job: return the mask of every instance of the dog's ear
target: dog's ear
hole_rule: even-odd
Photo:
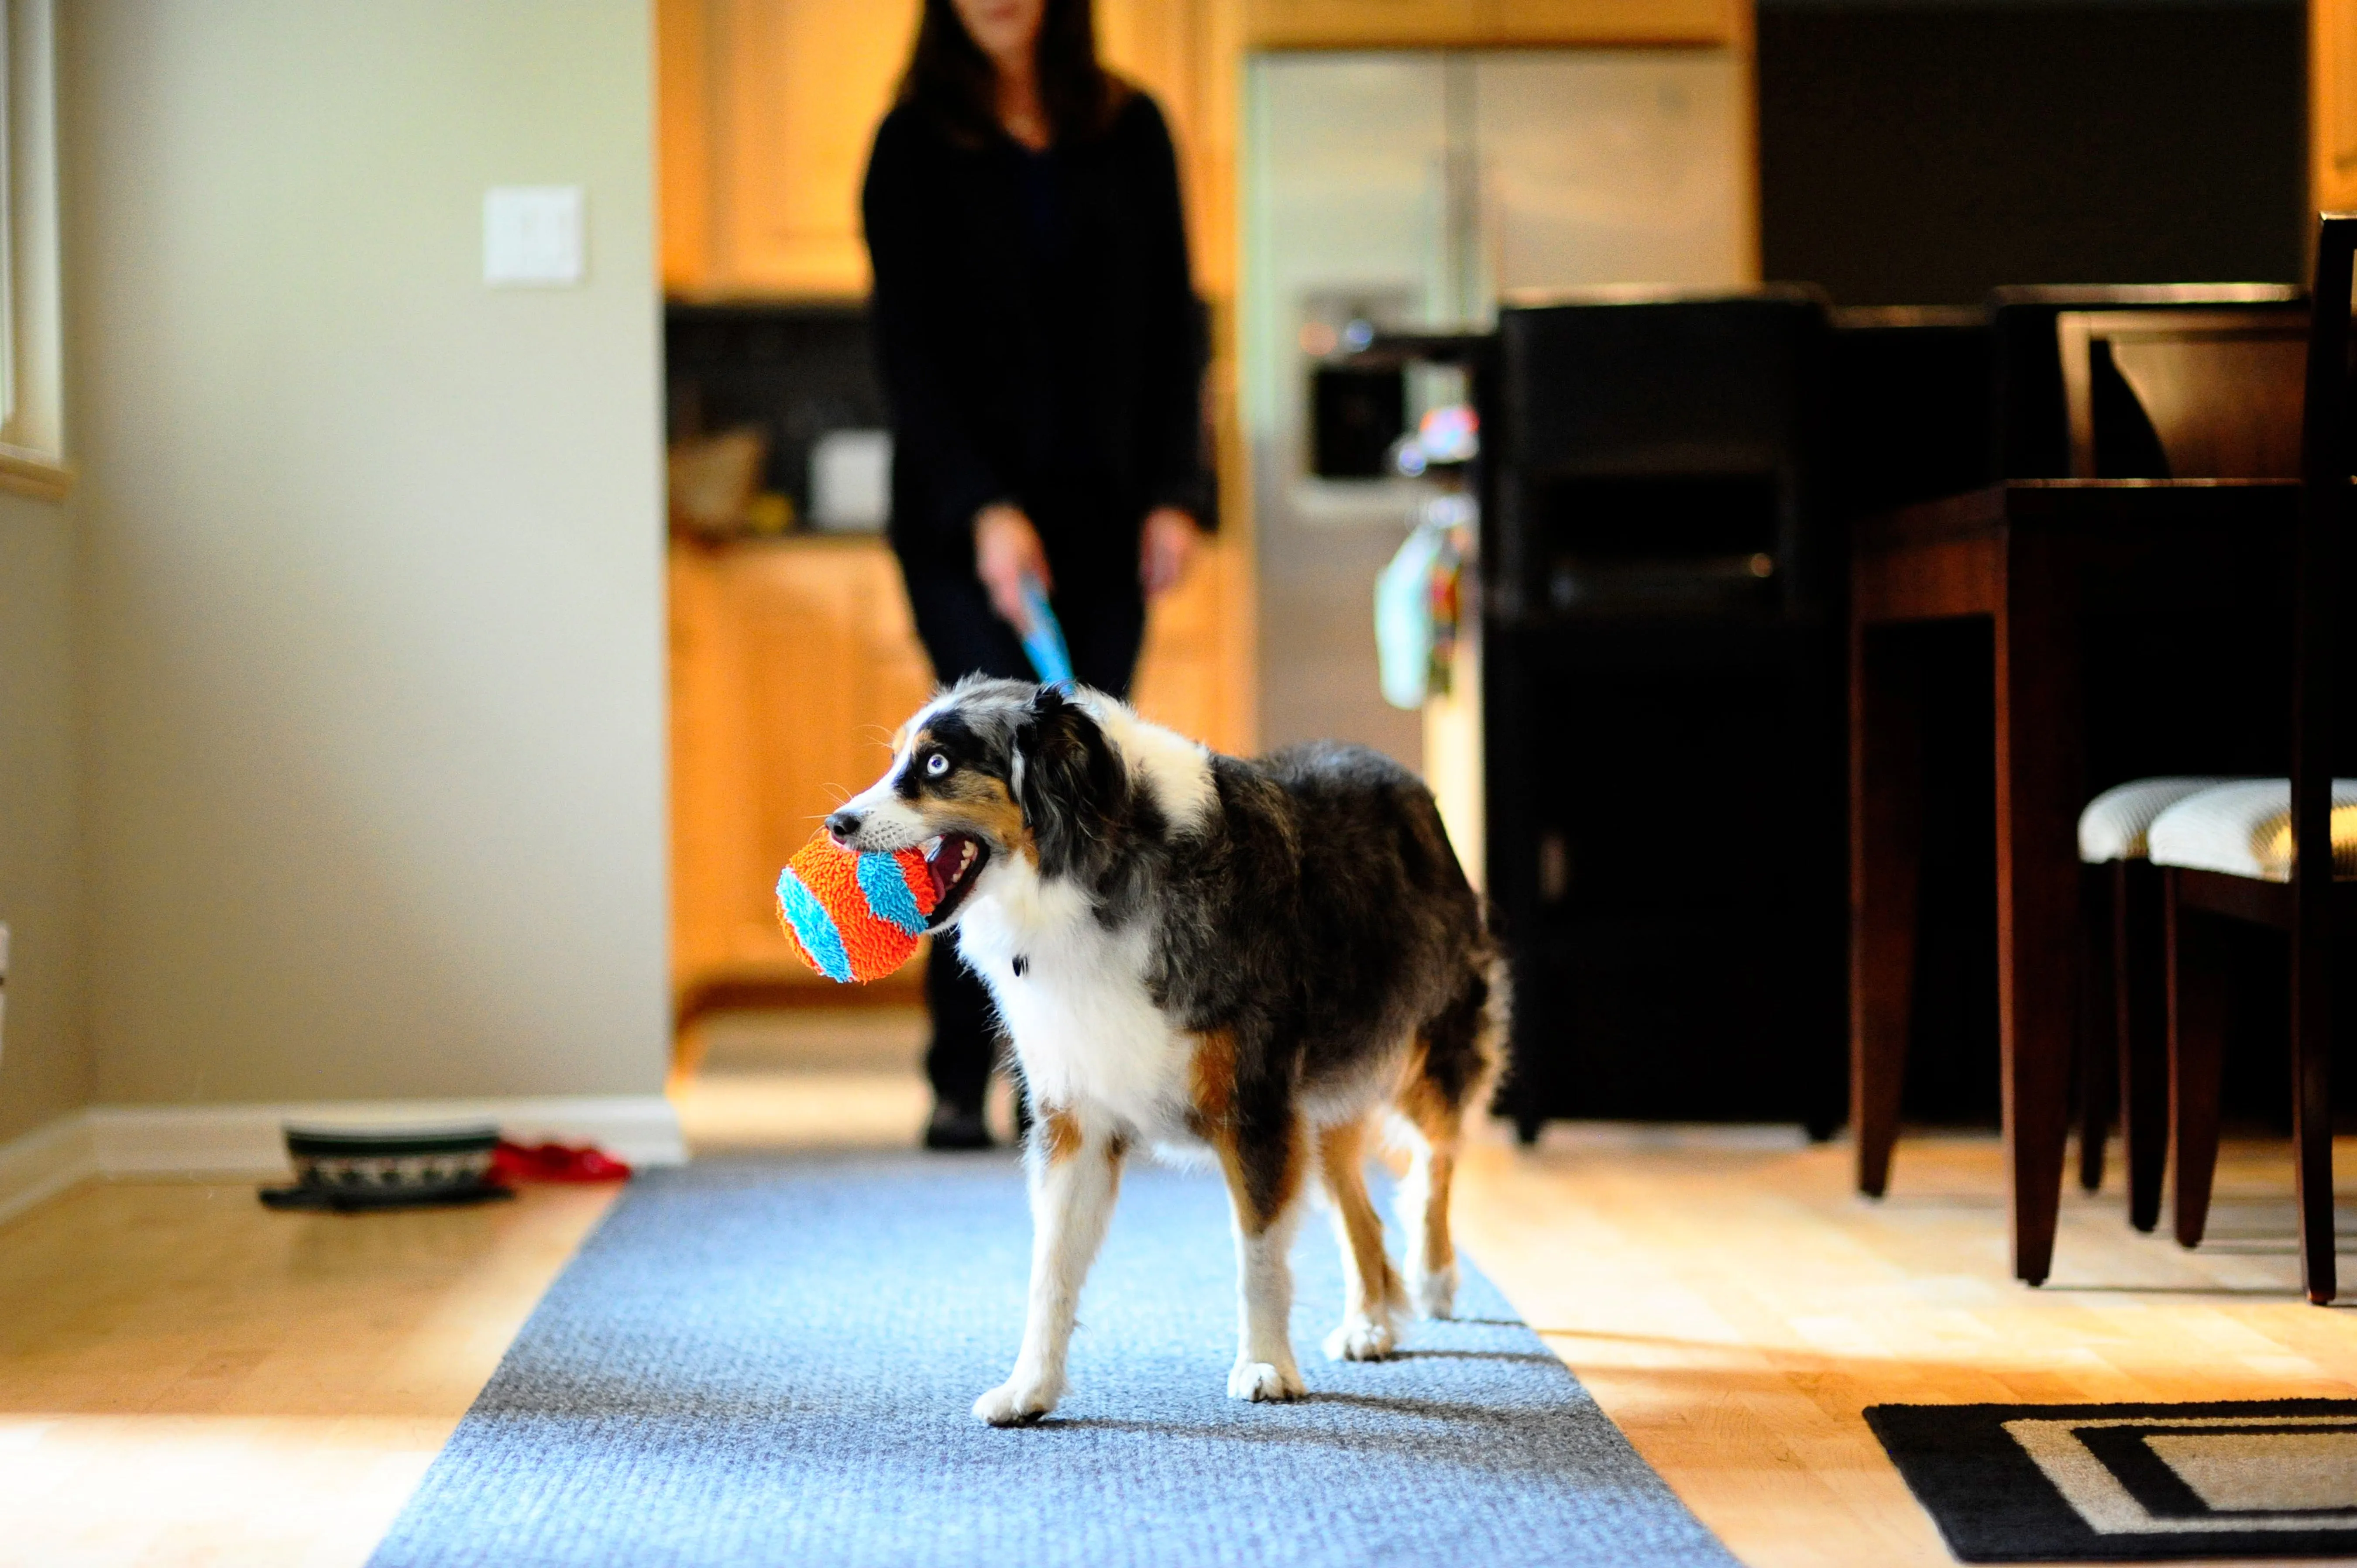
[[[1127,775],[1120,758],[1096,721],[1058,685],[1040,687],[1017,727],[1015,739],[1018,803],[1038,851],[1041,875],[1089,876],[1097,871],[1116,840],[1127,802]]]

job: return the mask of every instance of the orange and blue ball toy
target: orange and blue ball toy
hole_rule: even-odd
[[[792,857],[776,886],[779,918],[798,954],[816,971],[839,983],[871,982],[897,971],[913,955],[940,896],[921,851],[914,847],[888,853],[856,853],[841,846],[823,829]]]

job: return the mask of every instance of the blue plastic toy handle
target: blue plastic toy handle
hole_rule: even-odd
[[[1026,575],[1022,582],[1023,600],[1031,628],[1021,638],[1024,650],[1042,683],[1049,684],[1073,680],[1073,672],[1060,625],[1050,607],[1047,595],[1036,578]]]

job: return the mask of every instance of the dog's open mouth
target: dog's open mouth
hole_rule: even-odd
[[[933,882],[937,901],[928,921],[928,929],[938,929],[953,915],[990,858],[987,846],[974,837],[950,831],[927,841],[923,847],[928,871]]]

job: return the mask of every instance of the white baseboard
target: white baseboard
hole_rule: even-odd
[[[86,1113],[76,1111],[0,1144],[0,1223],[99,1172]]]
[[[592,1144],[634,1165],[683,1164],[687,1155],[675,1112],[667,1098],[654,1094],[167,1106],[147,1105],[93,1106],[88,1112],[99,1171],[106,1176],[285,1176],[283,1128],[286,1122],[354,1130],[489,1122],[517,1141]]]
[[[591,1144],[636,1165],[682,1165],[688,1157],[675,1111],[664,1096],[653,1094],[191,1105],[101,1105],[72,1113],[0,1146],[0,1220],[88,1176],[215,1178],[286,1177],[282,1129],[286,1122],[357,1129],[485,1122],[517,1141]]]

